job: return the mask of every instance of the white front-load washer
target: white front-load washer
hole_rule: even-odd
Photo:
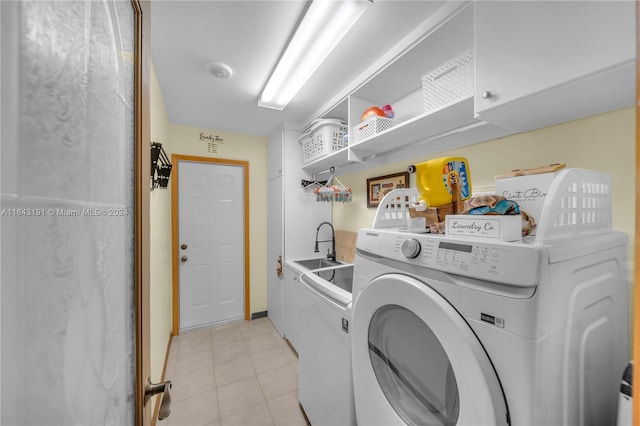
[[[359,425],[615,425],[619,376],[628,361],[627,312],[627,235],[615,232],[549,245],[536,245],[527,240],[511,243],[410,233],[395,229],[364,229],[359,231],[354,269],[352,325],[352,354],[356,418]]]

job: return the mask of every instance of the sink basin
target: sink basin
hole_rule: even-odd
[[[295,260],[294,262],[306,268],[311,270],[330,267],[341,265],[341,262],[334,262],[329,260],[325,258],[312,258],[314,259]]]
[[[316,271],[314,273],[323,279],[352,294],[353,268],[353,264],[348,266],[335,268],[331,269]]]

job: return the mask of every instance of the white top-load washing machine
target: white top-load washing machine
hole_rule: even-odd
[[[354,269],[352,327],[352,357],[357,424],[365,425],[615,425],[620,373],[628,362],[627,265],[627,235],[611,230],[610,183],[607,175],[569,168],[556,176],[545,202],[536,236],[526,237],[520,242],[412,233],[403,228],[410,204],[417,198],[417,191],[408,189],[393,191],[381,202],[373,228],[359,231]]]

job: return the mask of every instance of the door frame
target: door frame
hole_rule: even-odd
[[[179,335],[180,304],[179,259],[179,178],[179,167],[180,161],[184,161],[217,165],[224,165],[239,166],[243,168],[244,190],[244,297],[244,317],[246,321],[250,319],[250,260],[249,193],[249,162],[246,161],[176,154],[172,154],[171,161],[174,169],[171,190],[172,238],[172,281],[173,329],[172,331],[173,335]]]
[[[151,165],[150,150],[150,35],[150,12],[151,6],[149,0],[131,0],[134,13],[135,39],[134,66],[134,83],[135,87],[134,114],[134,259],[135,356],[135,425],[146,426],[153,423],[151,405],[150,403],[145,404],[145,386],[150,374],[150,211],[150,198],[149,177]]]
[[[632,310],[633,314],[632,321],[632,358],[634,365],[632,373],[632,381],[637,387],[640,382],[640,280],[640,55],[640,1],[636,0],[636,84],[635,127],[636,131],[635,138],[635,211],[634,250],[633,293]],[[636,397],[632,399],[632,424],[640,424],[640,398]]]

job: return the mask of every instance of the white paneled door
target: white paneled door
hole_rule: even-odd
[[[178,238],[180,331],[244,317],[245,256],[244,201],[244,171],[243,166],[203,162],[179,161],[178,186],[179,233]]]

